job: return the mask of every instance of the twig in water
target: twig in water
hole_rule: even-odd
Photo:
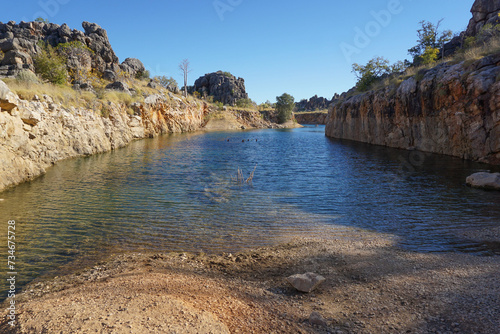
[[[253,178],[255,170],[256,170],[257,164],[256,164],[253,171],[251,173],[249,177],[246,181],[246,183],[251,185],[252,183]]]

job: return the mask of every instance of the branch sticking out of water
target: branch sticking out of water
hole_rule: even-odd
[[[255,169],[256,171],[257,164],[256,164],[248,179],[245,182],[248,184],[252,185],[252,181],[254,176]]]
[[[241,186],[245,184],[253,185],[252,184],[252,182],[257,165],[255,165],[255,166],[249,177],[245,180],[244,176],[243,178],[243,173],[241,169],[239,167],[238,169],[236,178],[231,177],[231,180],[235,182],[239,185]]]

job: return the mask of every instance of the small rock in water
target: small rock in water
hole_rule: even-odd
[[[287,280],[293,287],[299,291],[308,293],[316,289],[319,285],[325,281],[325,279],[323,276],[310,272],[303,274],[299,274],[293,275],[287,278]]]
[[[495,173],[479,172],[481,173],[476,173],[468,177],[466,180],[466,184],[474,188],[477,188],[493,190],[500,190],[500,173]]]
[[[313,325],[316,325],[326,327],[327,325],[326,321],[324,319],[320,314],[316,312],[312,312],[309,317],[309,323]]]

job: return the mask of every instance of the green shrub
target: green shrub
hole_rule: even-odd
[[[214,103],[218,110],[221,111],[224,109],[224,106],[222,102],[218,101]]]
[[[236,105],[237,107],[244,108],[253,108],[255,107],[255,103],[250,99],[248,98],[244,98],[246,99],[241,99],[237,100]]]
[[[65,57],[61,56],[52,46],[44,42],[41,42],[38,44],[39,48],[39,52],[34,58],[35,72],[39,74],[42,79],[54,84],[65,84],[67,81],[68,73],[66,69],[66,61]]]
[[[33,21],[38,22],[39,22],[48,24],[49,22],[49,20],[42,17],[39,17],[37,18]]]
[[[142,72],[137,72],[135,78],[139,80],[143,80],[150,79],[150,71],[148,70],[146,70]]]
[[[178,88],[178,84],[174,78],[172,77],[160,76],[156,76],[152,79],[156,82],[162,86],[167,89],[173,89]]]
[[[424,53],[420,56],[420,60],[422,65],[427,65],[435,63],[438,57],[439,51],[440,53],[439,49],[430,47],[427,47]]]
[[[229,72],[225,71],[224,73],[223,71],[223,75],[226,77],[231,78],[233,75]]]

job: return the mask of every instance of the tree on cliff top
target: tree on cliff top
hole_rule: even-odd
[[[437,58],[440,49],[443,48],[445,43],[451,40],[453,34],[451,30],[445,30],[441,32],[438,30],[443,19],[440,19],[436,25],[427,21],[420,21],[421,28],[417,32],[418,37],[417,41],[417,45],[408,50],[409,54],[413,57],[415,64],[429,64],[434,62]]]
[[[179,68],[183,74],[184,78],[184,96],[187,97],[187,89],[188,73],[192,72],[191,71],[190,66],[190,62],[187,60],[189,59],[185,59],[179,64]]]
[[[276,97],[277,102],[276,103],[276,110],[278,113],[278,122],[281,124],[286,122],[292,118],[292,113],[295,106],[295,102],[294,97],[286,93],[285,93],[280,96]]]
[[[386,58],[382,57],[374,57],[365,65],[360,65],[356,63],[352,65],[352,73],[353,71],[358,79],[356,87],[359,91],[367,91],[371,87],[373,83],[379,79],[384,75],[387,75],[404,71],[407,66],[401,60],[392,65],[390,63]]]

